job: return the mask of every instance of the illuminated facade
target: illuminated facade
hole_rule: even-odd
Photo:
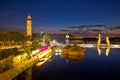
[[[26,35],[32,37],[32,20],[30,15],[27,16],[26,25]]]
[[[68,32],[66,36],[65,35],[66,40],[66,44],[69,44],[69,40],[70,36],[69,37]]]

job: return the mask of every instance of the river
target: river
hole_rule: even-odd
[[[99,54],[96,48],[85,48],[85,52],[81,54],[83,55],[82,56],[74,55],[75,56],[60,54],[62,53],[53,53],[50,58],[46,63],[39,67],[34,67],[26,72],[29,72],[29,76],[28,74],[26,75],[25,73],[21,74],[22,80],[99,80],[115,79],[119,80],[120,78],[119,76],[120,72],[120,48],[114,48],[110,49],[109,54],[106,55],[106,49],[104,48],[101,49],[101,54]],[[15,80],[21,80],[20,77]]]

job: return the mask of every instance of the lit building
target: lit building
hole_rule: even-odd
[[[67,34],[65,37],[66,39],[66,44],[69,44],[69,39],[70,37],[68,33]]]
[[[26,35],[32,37],[32,20],[30,15],[27,16],[26,25]]]

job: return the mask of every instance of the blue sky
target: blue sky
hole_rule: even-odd
[[[26,24],[25,21],[26,18],[29,13],[30,13],[31,16],[33,21],[33,28],[38,28],[42,26],[48,29],[63,28],[70,26],[81,25],[85,25],[90,24],[88,25],[97,24],[101,24],[116,25],[120,24],[120,0],[0,0],[0,24],[4,24],[15,27],[19,27],[24,28]]]

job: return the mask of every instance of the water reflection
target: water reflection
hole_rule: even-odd
[[[97,47],[98,54],[100,57],[101,53],[101,49],[98,45]]]
[[[106,50],[106,56],[108,56],[110,52],[110,47],[107,47]]]
[[[67,60],[69,60],[75,62],[79,62],[84,60],[85,58],[85,49],[81,47],[75,45],[70,47],[67,46],[67,48],[63,48],[62,51],[63,51],[61,55],[61,57]]]
[[[32,75],[33,68],[32,67],[30,68],[17,76],[16,78],[12,79],[13,80],[33,80],[32,77],[33,73]]]
[[[110,47],[106,47],[106,51],[105,52],[106,56],[108,56],[110,52]],[[100,56],[102,52],[101,48],[99,47],[97,47],[98,55]]]
[[[46,62],[49,60],[51,60],[49,59],[53,56],[50,54],[47,55],[39,60],[39,61],[36,65],[36,67],[40,67],[41,66]]]
[[[25,78],[26,76],[25,80],[32,80],[32,69],[28,69],[25,73],[26,73],[26,75]]]
[[[65,59],[70,61],[77,62],[84,61],[84,53],[79,53],[75,55],[67,54],[62,54],[61,57]]]
[[[47,55],[43,57],[40,59],[39,58],[39,62],[34,65],[33,66],[22,73],[15,78],[11,80],[34,80],[32,76],[34,74],[32,74],[35,69],[39,69],[42,65],[49,61],[50,61],[50,60],[52,56],[52,54],[47,54]]]
[[[39,68],[35,69],[33,69],[32,74],[33,72],[32,77],[30,77],[31,73],[30,74],[28,70],[27,75],[25,74],[24,73],[25,79],[18,79],[20,80],[24,80],[30,78],[28,77],[32,78],[32,80],[50,80],[81,80],[89,80],[87,79],[96,80],[99,78],[100,78],[100,80],[113,78],[117,75],[118,79],[119,77],[118,73],[120,72],[120,68],[119,70],[120,65],[118,64],[120,61],[119,55],[120,57],[119,51],[120,49],[111,49],[111,54],[116,56],[112,56],[110,57],[104,58],[104,56],[99,57],[99,56],[94,54],[96,54],[96,49],[94,48],[86,48],[86,52],[84,48],[78,47],[71,48],[73,47],[67,49],[66,50],[64,49],[65,52],[60,53],[56,53],[56,55],[61,55],[62,58],[61,58],[58,56],[57,57],[53,55],[54,56],[47,56],[42,59],[41,58],[41,62],[45,61],[47,59],[49,60],[50,57],[51,61],[52,62],[49,62],[43,65],[44,66],[39,66]],[[96,48],[102,53],[98,53],[100,55],[102,55],[103,52],[101,51],[105,49],[106,56],[108,56],[110,51],[110,47],[105,47],[107,48]],[[83,61],[82,63],[72,64],[70,63],[75,62],[80,62]],[[63,59],[63,58],[67,60],[65,61],[70,61],[70,62],[66,64]],[[86,57],[86,61],[85,59]],[[31,72],[31,70],[29,71]]]

